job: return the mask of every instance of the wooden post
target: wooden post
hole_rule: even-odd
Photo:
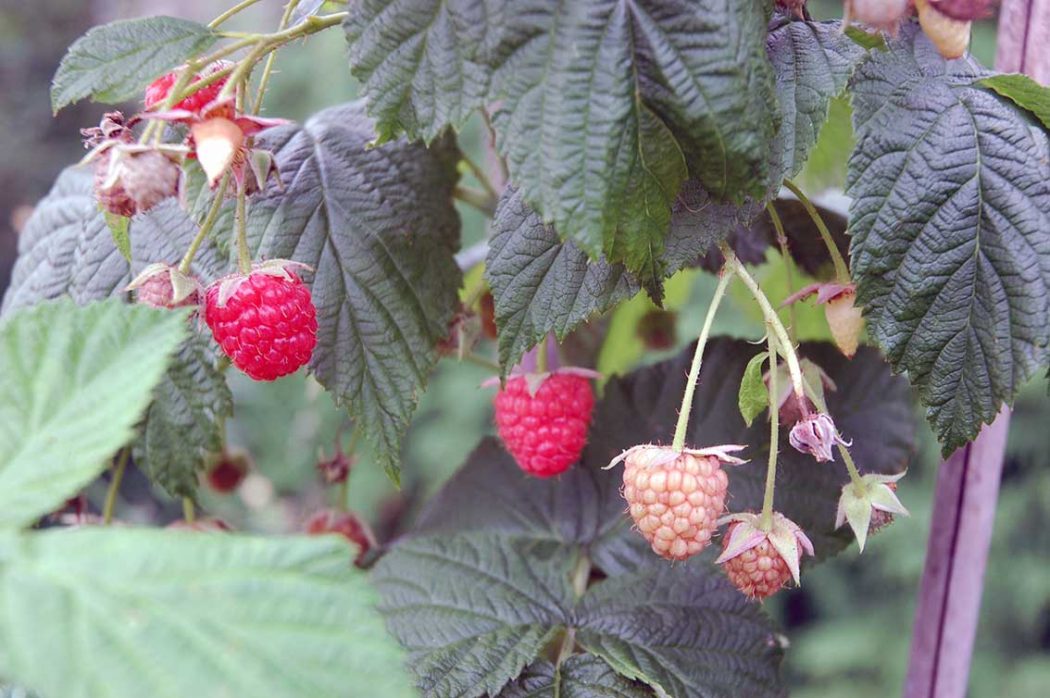
[[[931,530],[916,612],[904,698],[966,698],[970,666],[980,609],[985,569],[992,534],[1010,415],[1005,407],[994,422],[983,429],[974,442],[956,451],[941,466],[938,473]],[[998,33],[996,68],[1004,72],[1022,72],[1043,83],[1050,81],[1050,0],[1003,0]]]

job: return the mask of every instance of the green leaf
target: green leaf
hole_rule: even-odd
[[[707,573],[710,563],[695,559],[674,565],[665,564],[636,573],[614,577],[591,589],[583,598],[576,612],[579,622],[577,641],[586,649],[600,656],[623,676],[643,681],[667,696],[747,696],[756,698],[783,695],[778,669],[783,647],[759,605],[746,598],[722,577]]]
[[[362,80],[382,138],[405,128],[410,136],[432,137],[448,124],[461,125],[469,112],[486,102],[497,102],[498,146],[509,162],[512,179],[545,220],[594,259],[603,253],[611,262],[622,262],[647,285],[655,285],[663,273],[660,256],[670,221],[670,209],[689,174],[717,197],[742,200],[747,194],[762,195],[775,122],[772,77],[763,46],[767,19],[765,3],[757,0],[652,1],[587,0],[573,3],[458,0],[408,0],[393,5],[379,0],[354,4],[346,24],[355,74]]]
[[[1033,114],[1042,124],[1045,128],[1050,129],[1050,88],[1040,84],[1023,74],[1003,74],[989,77],[978,81],[978,85],[992,89],[1000,95],[1009,99],[1017,105]]]
[[[740,384],[738,395],[738,404],[739,410],[747,426],[751,426],[755,418],[769,407],[770,398],[768,390],[763,379],[763,367],[769,356],[768,352],[762,352],[752,357],[746,366]]]
[[[852,270],[858,285],[858,301],[865,306],[869,332],[898,372],[908,373],[946,454],[972,439],[1050,358],[1050,146],[1045,130],[1033,124],[1028,115],[974,82],[988,75],[972,60],[943,61],[917,27],[907,27],[885,53],[875,54],[858,72],[852,84],[857,146],[849,162],[849,192],[851,196]]]
[[[851,24],[844,29],[843,33],[856,44],[865,49],[871,50],[875,49],[882,50],[886,50],[886,42],[880,32],[868,32],[862,29],[855,24]]]
[[[601,658],[588,654],[571,655],[557,667],[552,663],[545,661],[535,663],[500,693],[498,698],[652,698],[653,692],[642,684],[629,680],[618,674]]]
[[[148,410],[133,452],[136,465],[142,468],[152,482],[161,485],[174,497],[192,497],[197,490],[198,474],[208,453],[218,452],[223,446],[221,420],[233,414],[233,398],[223,373],[216,368],[217,353],[212,342],[201,335],[195,335],[183,343],[164,376],[153,392],[153,401]]]
[[[349,546],[340,538],[269,538],[142,529],[80,529],[28,534],[3,540],[0,546],[0,592],[5,600],[0,615],[0,673],[51,698],[118,698],[196,696],[340,697],[364,695],[400,698],[412,695],[399,651],[373,608],[374,595],[362,573],[351,571]]]
[[[131,258],[131,248],[129,234],[128,230],[130,221],[127,217],[114,214],[107,211],[103,211],[104,218],[110,230],[115,245],[125,259],[130,262]]]
[[[249,215],[249,233],[259,255],[269,258],[289,258],[309,264],[315,271],[311,286],[318,313],[318,343],[310,365],[317,378],[354,417],[377,448],[379,460],[396,480],[399,467],[399,444],[437,359],[436,344],[447,336],[449,323],[457,307],[461,274],[453,256],[459,242],[459,219],[451,201],[459,152],[446,140],[428,147],[399,141],[368,149],[375,133],[359,102],[324,110],[300,126],[289,126],[271,131],[261,144],[275,153],[285,189],[272,188],[253,199]]]
[[[842,93],[855,68],[866,58],[868,53],[843,33],[840,20],[823,22],[794,21],[786,23],[770,32],[766,41],[768,55],[776,77],[776,88],[782,119],[773,149],[780,157],[780,165],[774,177],[775,189],[782,178],[792,178],[801,170],[818,138],[821,128],[827,119],[831,99]]]
[[[62,107],[88,97],[98,102],[115,103],[138,98],[146,85],[166,72],[207,49],[219,36],[203,25],[183,19],[161,16],[114,22],[93,28],[72,44],[63,58],[52,81],[51,94],[52,109],[56,114]]]
[[[125,305],[114,299],[80,308],[68,300],[44,304],[7,317],[0,329],[0,435],[0,528],[23,527],[61,504],[105,469],[109,458],[134,435],[132,428],[146,406],[153,386],[160,380],[172,352],[186,333],[186,313]]]
[[[844,357],[829,343],[802,343],[799,353],[825,370],[838,389],[827,394],[828,409],[841,433],[852,442],[851,452],[861,472],[897,473],[905,469],[915,448],[915,425],[907,382],[893,375],[874,348],[862,347],[851,361]],[[745,341],[717,338],[710,340],[705,351],[685,445],[697,448],[722,444],[746,444],[749,464],[728,468],[729,486],[728,504],[734,512],[759,510],[762,504],[769,437],[768,423],[759,422],[747,428],[737,406],[738,386],[750,359],[761,350]],[[693,349],[692,345],[674,358],[609,381],[596,411],[584,462],[595,468],[606,464],[628,447],[645,443],[670,443],[682,394]],[[786,433],[792,425],[783,425],[776,489],[775,508],[802,527],[813,542],[818,560],[837,553],[853,540],[847,530],[834,528],[835,513],[841,487],[849,480],[840,462],[823,467],[786,445]],[[619,477],[623,469],[615,468],[609,472]]]
[[[558,625],[568,622],[572,593],[568,580],[574,561],[571,549],[490,532],[412,538],[399,544],[377,564],[373,577],[382,597],[380,607],[389,628],[408,650],[409,664],[417,675],[419,688],[427,696],[461,696],[465,698],[496,693],[534,659],[555,634]]]
[[[520,191],[509,188],[500,199],[492,226],[493,232],[485,273],[494,296],[501,367],[508,372],[526,351],[553,331],[562,340],[578,325],[596,315],[607,311],[636,294],[642,285],[622,264],[610,263],[603,258],[592,261],[573,243],[560,240],[553,226],[544,224],[527,203]],[[697,261],[719,242],[745,229],[759,209],[753,204],[738,206],[715,202],[695,181],[686,183],[674,208],[670,228],[661,260],[662,272],[669,275]],[[662,279],[648,292],[658,300],[662,298]]]

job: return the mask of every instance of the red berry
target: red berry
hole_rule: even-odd
[[[650,544],[655,553],[670,560],[684,560],[702,551],[710,542],[724,508],[728,481],[717,455],[701,455],[685,451],[677,453],[669,449],[656,446],[640,446],[629,451],[624,458],[623,488],[622,493],[628,505],[629,512],[638,529]]]
[[[309,361],[316,343],[317,319],[309,288],[291,271],[275,273],[267,270],[255,270],[246,276],[236,275],[212,284],[206,291],[205,321],[211,330],[216,341],[235,366],[255,380],[268,381],[293,373]]]
[[[216,99],[227,81],[227,77],[223,77],[188,96],[174,105],[173,109],[200,113],[205,107]],[[145,90],[144,98],[145,108],[149,110],[162,106],[179,77],[179,71],[173,71],[152,82]],[[193,80],[197,81],[230,65],[225,61],[218,61],[213,63],[203,72],[194,76]]]
[[[374,536],[367,524],[354,513],[330,509],[324,509],[313,514],[304,525],[304,530],[311,535],[320,535],[330,533],[336,533],[342,535],[356,545],[358,550],[354,560],[355,565],[360,566],[365,555],[376,546]]]
[[[729,579],[739,590],[750,598],[759,599],[767,598],[785,586],[792,578],[792,574],[787,563],[776,550],[767,538],[757,545],[725,561],[722,565]],[[733,531],[739,524],[734,522],[729,528],[723,539],[723,549],[727,548]]]
[[[556,372],[544,378],[534,393],[530,391],[529,378],[524,376],[513,377],[494,398],[495,418],[498,432],[505,446],[522,470],[537,477],[549,477],[562,473],[577,461],[585,445],[592,414],[594,399],[589,380],[581,375]]]
[[[222,494],[227,494],[236,490],[244,479],[250,468],[250,461],[246,453],[222,453],[206,470],[205,477],[211,489]]]

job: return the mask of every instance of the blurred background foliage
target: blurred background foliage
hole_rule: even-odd
[[[795,697],[848,696],[863,698],[898,694],[904,677],[917,585],[922,570],[938,454],[932,434],[922,429],[918,452],[899,493],[912,514],[877,535],[861,559],[853,549],[807,572],[804,588],[782,594],[767,606],[791,639],[785,667]],[[119,18],[163,13],[205,21],[227,4],[204,0],[6,0],[0,8],[0,289],[5,288],[22,222],[61,168],[82,156],[77,128],[95,124],[106,107],[83,103],[51,119],[47,94],[49,80],[66,46],[91,25]],[[974,698],[1040,698],[1049,694],[1050,676],[1050,406],[1044,380],[1029,385],[1016,401],[969,695]],[[281,532],[297,529],[309,513],[340,495],[322,486],[313,467],[319,457],[351,442],[352,426],[315,382],[300,375],[269,384],[254,383],[231,371],[238,411],[228,426],[230,444],[250,451],[257,467],[234,496],[219,497],[202,489],[202,507],[242,529]],[[462,463],[480,437],[491,432],[491,389],[479,388],[487,369],[449,359],[441,363],[423,400],[404,449],[402,489],[398,492],[359,447],[347,490],[348,504],[372,523],[381,541],[388,541],[409,525],[420,504]],[[588,353],[607,376],[668,357],[694,338],[714,285],[713,276],[690,269],[669,281],[665,316],[641,295],[585,329],[570,345],[593,346],[593,337],[605,338],[598,351]],[[301,120],[323,107],[353,98],[357,89],[346,67],[344,39],[339,31],[331,31],[281,51],[265,113]],[[842,187],[852,137],[848,102],[838,100],[800,182],[811,195]],[[127,520],[166,522],[178,509],[137,475],[129,479],[120,515]],[[741,293],[719,314],[714,333],[760,338],[760,318]],[[282,2],[265,1],[231,23],[230,28],[257,31],[277,24]],[[995,23],[987,20],[975,27],[973,53],[988,66],[994,58]],[[801,338],[824,338],[825,328],[821,312],[802,304],[795,324]],[[486,219],[472,209],[462,208],[464,249],[484,239]],[[462,148],[478,162],[484,161],[484,126],[475,120],[460,135]],[[758,271],[774,299],[788,293],[781,263],[765,265]],[[809,2],[816,18],[839,17],[842,3],[828,0]],[[662,349],[648,349],[639,328],[659,324]],[[98,482],[89,494],[96,507],[101,501],[104,484]],[[492,357],[495,347],[485,342],[476,351]]]

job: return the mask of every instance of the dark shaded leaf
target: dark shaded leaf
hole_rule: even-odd
[[[858,301],[865,306],[869,332],[898,372],[908,372],[946,455],[972,438],[1050,357],[1050,157],[1047,134],[1017,108],[974,83],[989,75],[971,59],[944,62],[918,28],[909,25],[884,53],[878,53],[859,70],[852,84],[857,146],[849,162],[849,192],[851,196],[852,270],[858,285]]]
[[[61,62],[53,79],[51,91],[52,110],[57,113],[62,107],[87,97],[99,102],[114,103],[137,98],[151,81],[205,50],[218,39],[218,35],[203,25],[187,20],[161,16],[156,16],[115,22],[93,28],[71,45]]]
[[[569,657],[556,668],[552,663],[544,661],[533,664],[517,679],[510,684],[499,694],[499,698],[651,698],[655,694],[642,684],[620,676],[601,658],[588,654],[577,654]]]
[[[452,256],[459,244],[459,220],[450,198],[456,182],[457,150],[446,140],[428,147],[400,141],[369,149],[376,132],[358,102],[321,111],[302,126],[287,126],[268,132],[260,145],[275,152],[285,190],[272,185],[265,194],[253,198],[249,214],[249,233],[260,257],[296,259],[313,267],[312,292],[318,311],[318,343],[310,365],[318,380],[348,409],[377,448],[380,461],[395,479],[399,468],[399,445],[438,356],[434,347],[447,336],[448,325],[457,307],[461,274]]]
[[[834,275],[833,263],[827,248],[814,221],[799,201],[793,198],[779,198],[772,202],[784,227],[789,251],[792,258],[807,275],[821,279],[831,279]],[[831,207],[820,205],[819,201],[813,201],[840,253],[848,265],[850,238],[846,233],[847,219],[843,212]],[[755,221],[754,229],[772,245],[777,245],[776,233],[767,211]]]

